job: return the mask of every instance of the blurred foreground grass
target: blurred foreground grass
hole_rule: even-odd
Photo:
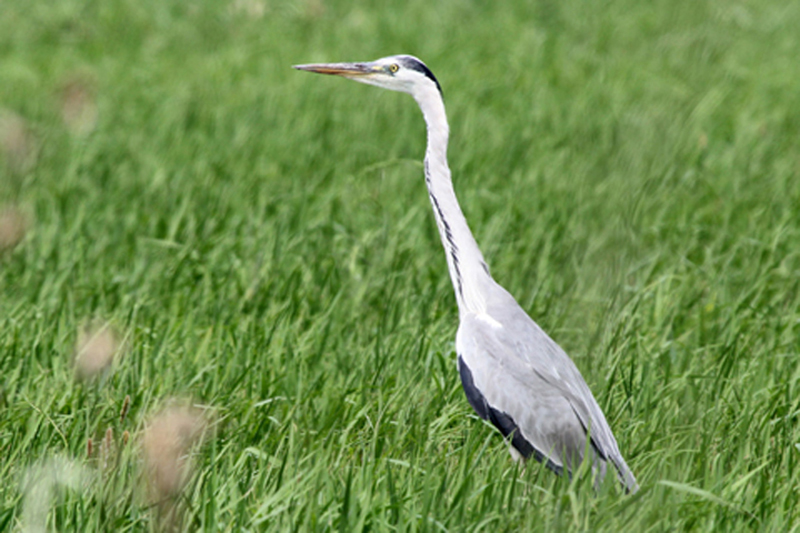
[[[800,62],[800,4],[775,1],[537,2],[361,2],[235,0],[231,2],[5,0],[0,9],[0,530],[44,525],[55,531],[138,531],[181,524],[187,530],[374,530],[797,531],[800,523],[800,293]],[[442,83],[451,121],[451,166],[460,200],[495,275],[573,357],[602,405],[643,491],[626,498],[611,483],[595,495],[587,479],[563,480],[533,463],[523,470],[511,462],[501,438],[472,414],[458,383],[452,344],[458,317],[422,179],[423,121],[409,97],[293,72],[292,63],[372,59],[394,53],[411,53],[425,60]],[[147,486],[147,428],[177,426],[180,450],[195,467],[182,492],[157,501]],[[116,331],[112,362],[91,379],[75,378],[87,323]],[[176,401],[195,403],[176,423],[157,423]]]

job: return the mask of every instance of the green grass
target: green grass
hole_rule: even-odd
[[[27,473],[57,461],[83,471],[82,479],[43,507],[52,531],[148,531],[157,520],[143,490],[139,442],[147,420],[171,397],[190,398],[211,412],[209,436],[195,448],[197,471],[182,497],[186,531],[800,531],[800,61],[800,3],[775,0],[657,1],[425,2],[263,1],[261,17],[231,7],[245,2],[6,0],[0,4],[0,106],[24,119],[36,144],[37,160],[25,169],[0,153],[0,204],[19,205],[29,218],[27,238],[0,260],[0,530],[23,528]],[[474,416],[460,388],[453,349],[457,312],[421,173],[425,125],[410,97],[291,70],[294,63],[372,59],[394,53],[411,53],[424,59],[442,83],[451,121],[450,161],[459,198],[496,277],[572,356],[603,408],[642,491],[628,498],[610,481],[595,494],[586,475],[569,482],[532,463],[520,470],[497,433]],[[76,382],[71,363],[79,330],[87,320],[109,321],[125,339],[125,354],[104,379]],[[98,122],[90,134],[72,135],[61,119],[59,94],[71,79],[83,80],[97,98]],[[87,440],[98,443],[112,427],[119,451],[108,466],[87,455]],[[132,403],[124,422],[118,416],[126,394]]]

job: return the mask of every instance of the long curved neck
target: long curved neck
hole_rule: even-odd
[[[479,313],[485,311],[485,289],[490,278],[489,271],[457,200],[452,183],[450,170],[447,161],[447,149],[449,130],[443,101],[438,90],[432,86],[413,95],[420,107],[426,121],[428,137],[424,168],[427,188],[443,246],[445,250],[449,271],[460,313],[469,312]]]

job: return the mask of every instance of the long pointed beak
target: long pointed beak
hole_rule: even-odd
[[[324,64],[316,64],[294,65],[295,69],[329,75],[336,75],[351,78],[356,78],[373,74],[379,71],[381,68],[371,63],[328,63]]]

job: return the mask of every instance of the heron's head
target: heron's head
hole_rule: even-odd
[[[392,90],[408,93],[416,97],[426,90],[435,89],[441,94],[441,87],[433,74],[423,62],[413,56],[405,55],[395,55],[369,62],[316,64],[296,65],[296,69],[331,75],[336,75],[361,82]]]

